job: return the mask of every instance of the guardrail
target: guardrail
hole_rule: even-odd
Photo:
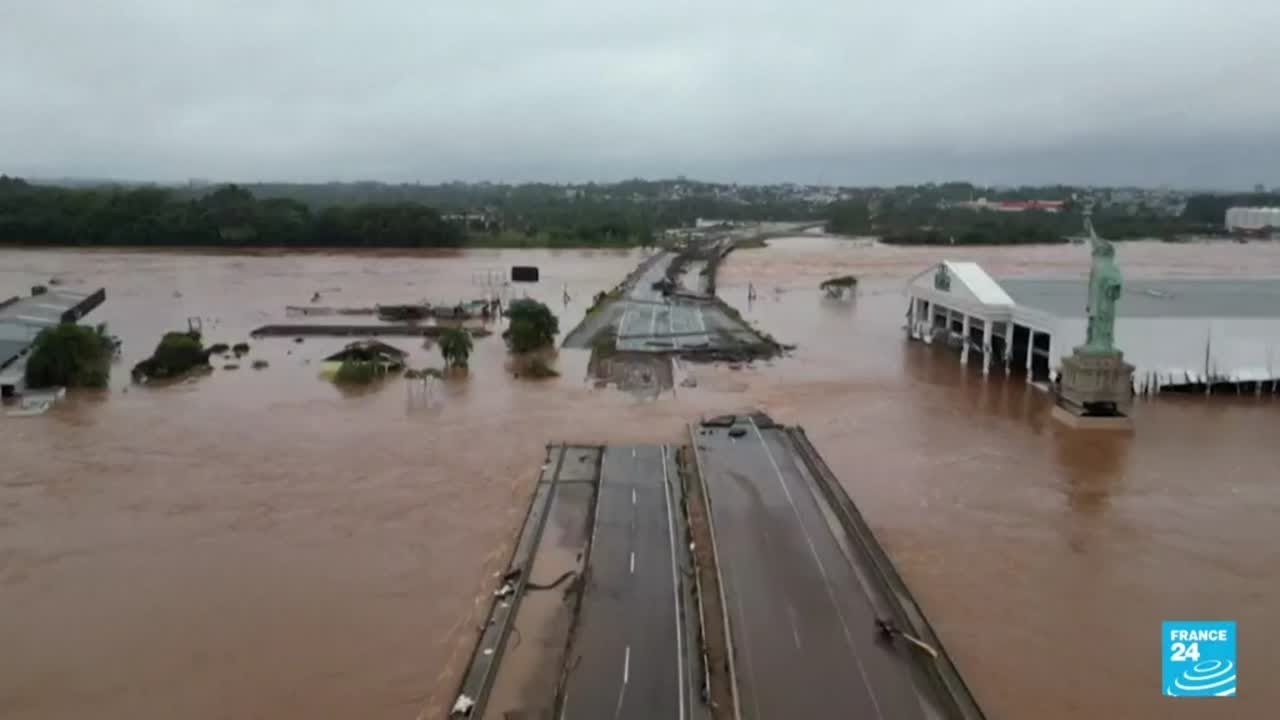
[[[937,660],[926,664],[926,672],[939,691],[939,696],[949,702],[951,715],[960,720],[985,720],[984,714],[943,647],[940,640],[910,593],[903,580],[858,509],[807,437],[802,427],[789,427],[786,431],[828,502],[835,512],[845,530],[871,566],[882,586],[887,588],[886,598],[899,626],[928,643],[939,652]]]
[[[716,539],[710,493],[706,483],[706,478],[701,461],[697,430],[698,424],[690,424],[688,428],[690,437],[690,445],[695,461],[695,469],[700,486],[703,508],[711,540],[712,555],[715,566],[716,576],[723,627],[726,659],[734,708],[734,720],[741,720],[741,704],[735,666],[735,653],[733,643],[727,602],[724,590],[724,582],[720,567],[721,562]]]
[[[481,717],[521,600],[525,592],[533,558],[536,554],[558,484],[558,478],[569,446],[547,446],[547,463],[543,466],[552,468],[549,477],[545,469],[540,473],[539,482],[504,573],[500,580],[503,585],[511,584],[509,594],[494,594],[488,615],[469,660],[459,691],[458,698],[465,696],[471,703],[465,716]],[[551,454],[554,448],[560,452],[555,464],[551,467]],[[540,490],[545,481],[547,491],[540,496]],[[514,580],[508,580],[516,573]]]
[[[704,704],[711,704],[710,662],[707,649],[706,625],[700,567],[696,552],[690,552],[694,583],[694,597],[698,615],[698,640],[703,672],[701,693]],[[695,541],[693,535],[688,504],[688,486],[690,469],[686,467],[687,460],[677,455],[677,469],[680,479],[680,508],[684,521],[686,546],[692,548]],[[689,454],[695,451],[690,448]]]

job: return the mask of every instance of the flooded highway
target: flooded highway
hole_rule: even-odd
[[[106,393],[75,393],[43,417],[0,419],[0,718],[50,718],[439,717],[451,701],[496,573],[508,556],[548,442],[672,443],[696,416],[759,407],[782,422],[801,424],[876,531],[990,718],[1201,718],[1205,703],[1160,698],[1160,621],[1167,619],[1234,619],[1239,623],[1242,684],[1228,711],[1233,718],[1273,717],[1280,689],[1262,679],[1280,660],[1273,638],[1280,634],[1280,484],[1275,436],[1280,407],[1274,398],[1167,396],[1137,403],[1134,436],[1081,435],[1051,424],[1048,398],[1020,381],[961,367],[945,348],[904,341],[905,280],[938,259],[976,260],[997,275],[1084,275],[1088,252],[1078,246],[1018,248],[901,248],[806,235],[731,254],[720,269],[718,293],[759,328],[798,348],[791,356],[739,370],[697,364],[680,370],[697,381],[645,401],[586,381],[587,351],[561,350],[556,380],[514,380],[499,336],[477,340],[469,379],[446,382],[429,405],[411,403],[403,380],[349,392],[318,379],[320,360],[345,344],[343,339],[252,339],[250,359],[268,359],[269,369],[224,371],[170,387],[130,387],[127,368],[150,352],[161,333],[202,317],[207,341],[235,343],[321,292],[328,305],[458,301],[483,295],[487,278],[516,264],[537,264],[544,280],[527,291],[560,313],[562,330],[575,326],[596,293],[614,287],[643,257],[639,251],[471,251],[447,254],[211,254],[0,250],[0,297],[58,277],[69,289],[106,286],[108,300],[88,320],[108,322],[125,346]],[[1117,262],[1128,276],[1280,276],[1280,244],[1179,245],[1120,243]],[[861,278],[856,298],[831,301],[816,288],[821,279],[846,272]],[[388,338],[418,367],[440,364],[438,351],[416,339]]]

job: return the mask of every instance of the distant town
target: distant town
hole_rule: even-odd
[[[199,180],[169,185],[65,180],[38,182],[0,176],[0,243],[44,245],[192,245],[286,247],[539,247],[626,246],[652,244],[666,229],[694,227],[700,219],[722,222],[816,221],[835,234],[879,236],[885,242],[907,244],[1012,244],[1065,242],[1080,232],[1082,213],[1089,211],[1101,233],[1114,239],[1157,238],[1169,241],[1206,236],[1269,237],[1280,221],[1280,188],[1255,187],[1252,193],[1196,192],[1167,188],[1048,186],[983,186],[964,181],[888,187],[857,187],[787,183],[763,185],[705,182],[684,178],[577,184],[460,182],[438,184],[365,182],[220,184]]]

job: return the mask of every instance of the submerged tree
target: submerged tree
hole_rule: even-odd
[[[450,328],[443,333],[439,340],[439,348],[446,367],[467,368],[473,347],[471,335],[466,331],[460,328]]]
[[[523,353],[552,345],[559,330],[558,319],[545,304],[529,299],[520,299],[512,302],[507,310],[511,325],[503,335],[507,342],[509,348],[512,352]]]
[[[202,346],[201,335],[197,331],[179,332],[167,332],[162,338],[152,356],[138,363],[133,370],[135,380],[144,378],[151,379],[161,379],[177,377],[194,369],[207,367],[210,352]]]
[[[354,360],[344,360],[334,374],[333,381],[339,384],[358,385],[371,383],[378,377],[385,374],[385,370],[373,362]]]
[[[26,368],[25,380],[28,386],[34,388],[57,386],[102,388],[108,385],[110,362],[119,345],[119,341],[109,335],[105,323],[95,328],[67,323],[43,329],[36,338]]]

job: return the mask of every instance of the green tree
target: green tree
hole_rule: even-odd
[[[105,324],[96,328],[66,323],[42,330],[36,338],[26,368],[26,382],[29,387],[38,388],[55,386],[105,388],[109,378],[109,365],[118,343],[107,333]]]
[[[341,384],[368,384],[384,373],[380,371],[376,363],[372,362],[355,360],[344,360],[335,373],[333,378],[334,382]]]
[[[529,299],[520,299],[512,302],[508,309],[510,325],[503,335],[511,352],[523,353],[551,345],[559,331],[558,319],[545,304]]]
[[[209,351],[203,348],[199,332],[189,332],[169,332],[165,334],[151,357],[138,363],[132,371],[136,380],[142,377],[156,379],[173,378],[191,370],[208,364]]]
[[[473,345],[471,334],[460,328],[449,328],[440,337],[439,346],[446,368],[451,367],[467,368]]]

